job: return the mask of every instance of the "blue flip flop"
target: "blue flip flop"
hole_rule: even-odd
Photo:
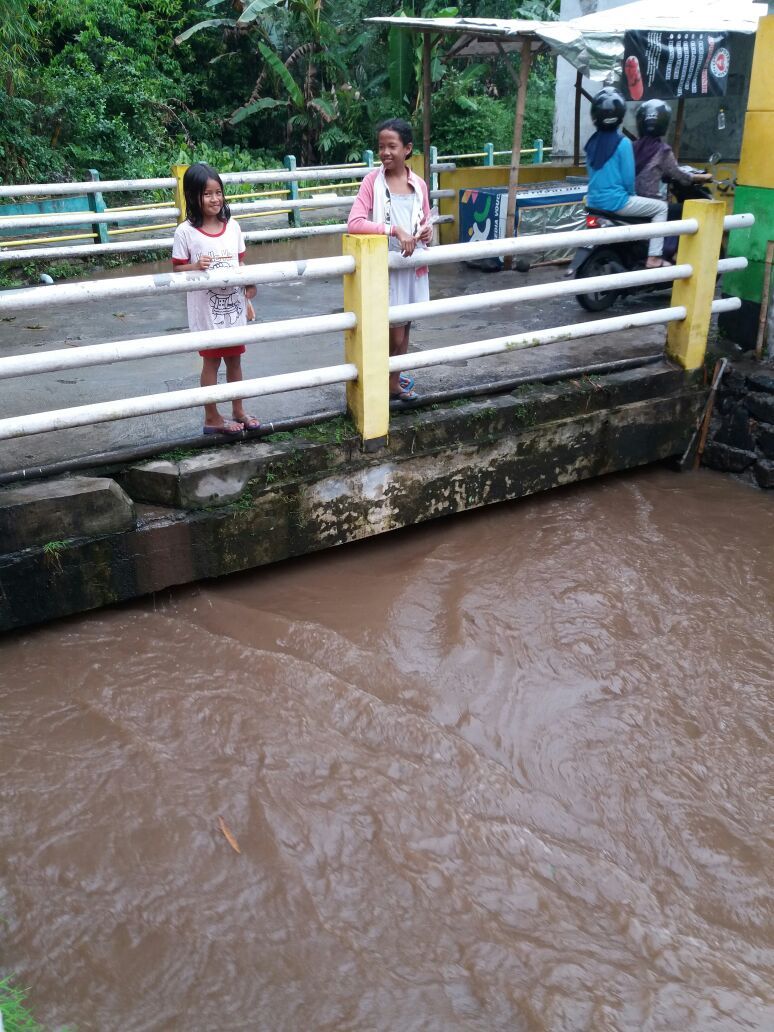
[[[203,435],[209,435],[237,436],[243,434],[243,426],[235,420],[225,420],[223,426],[214,426],[205,424],[203,428]]]
[[[417,403],[422,399],[413,389],[407,390],[402,390],[396,393],[390,393],[390,401],[400,402],[400,403],[409,405]]]
[[[254,431],[260,429],[261,425],[260,420],[256,417],[248,415],[243,419],[238,419],[234,418],[233,422],[240,424],[243,429],[247,431]]]
[[[415,379],[406,373],[399,373],[399,384],[402,391],[411,391],[415,385]]]

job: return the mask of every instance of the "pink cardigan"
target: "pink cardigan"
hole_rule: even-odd
[[[390,234],[390,228],[383,223],[377,223],[369,220],[374,208],[374,188],[377,177],[383,176],[383,169],[376,169],[363,179],[349,215],[347,227],[349,233],[356,234]],[[429,217],[430,211],[429,197],[426,183],[407,166],[408,181],[414,191],[420,194],[425,221]]]

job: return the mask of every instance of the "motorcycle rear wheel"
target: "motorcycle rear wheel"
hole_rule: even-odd
[[[592,255],[581,269],[575,274],[577,279],[596,277],[626,270],[613,250],[600,250]],[[598,312],[607,310],[614,304],[621,294],[619,290],[608,290],[576,295],[578,303],[588,312]]]

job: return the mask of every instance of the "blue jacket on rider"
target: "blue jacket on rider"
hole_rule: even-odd
[[[628,138],[620,135],[618,145],[608,159],[600,168],[594,169],[588,161],[590,177],[586,203],[589,207],[614,212],[624,207],[635,192],[635,164],[632,143]],[[587,148],[587,156],[591,156]]]

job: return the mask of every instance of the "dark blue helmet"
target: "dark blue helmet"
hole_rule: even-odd
[[[598,130],[614,130],[623,122],[626,110],[626,103],[620,92],[612,87],[604,87],[593,98],[590,111],[592,120]]]
[[[645,102],[637,109],[636,120],[639,136],[661,137],[665,135],[668,128],[671,116],[671,107],[663,101],[654,99]]]

